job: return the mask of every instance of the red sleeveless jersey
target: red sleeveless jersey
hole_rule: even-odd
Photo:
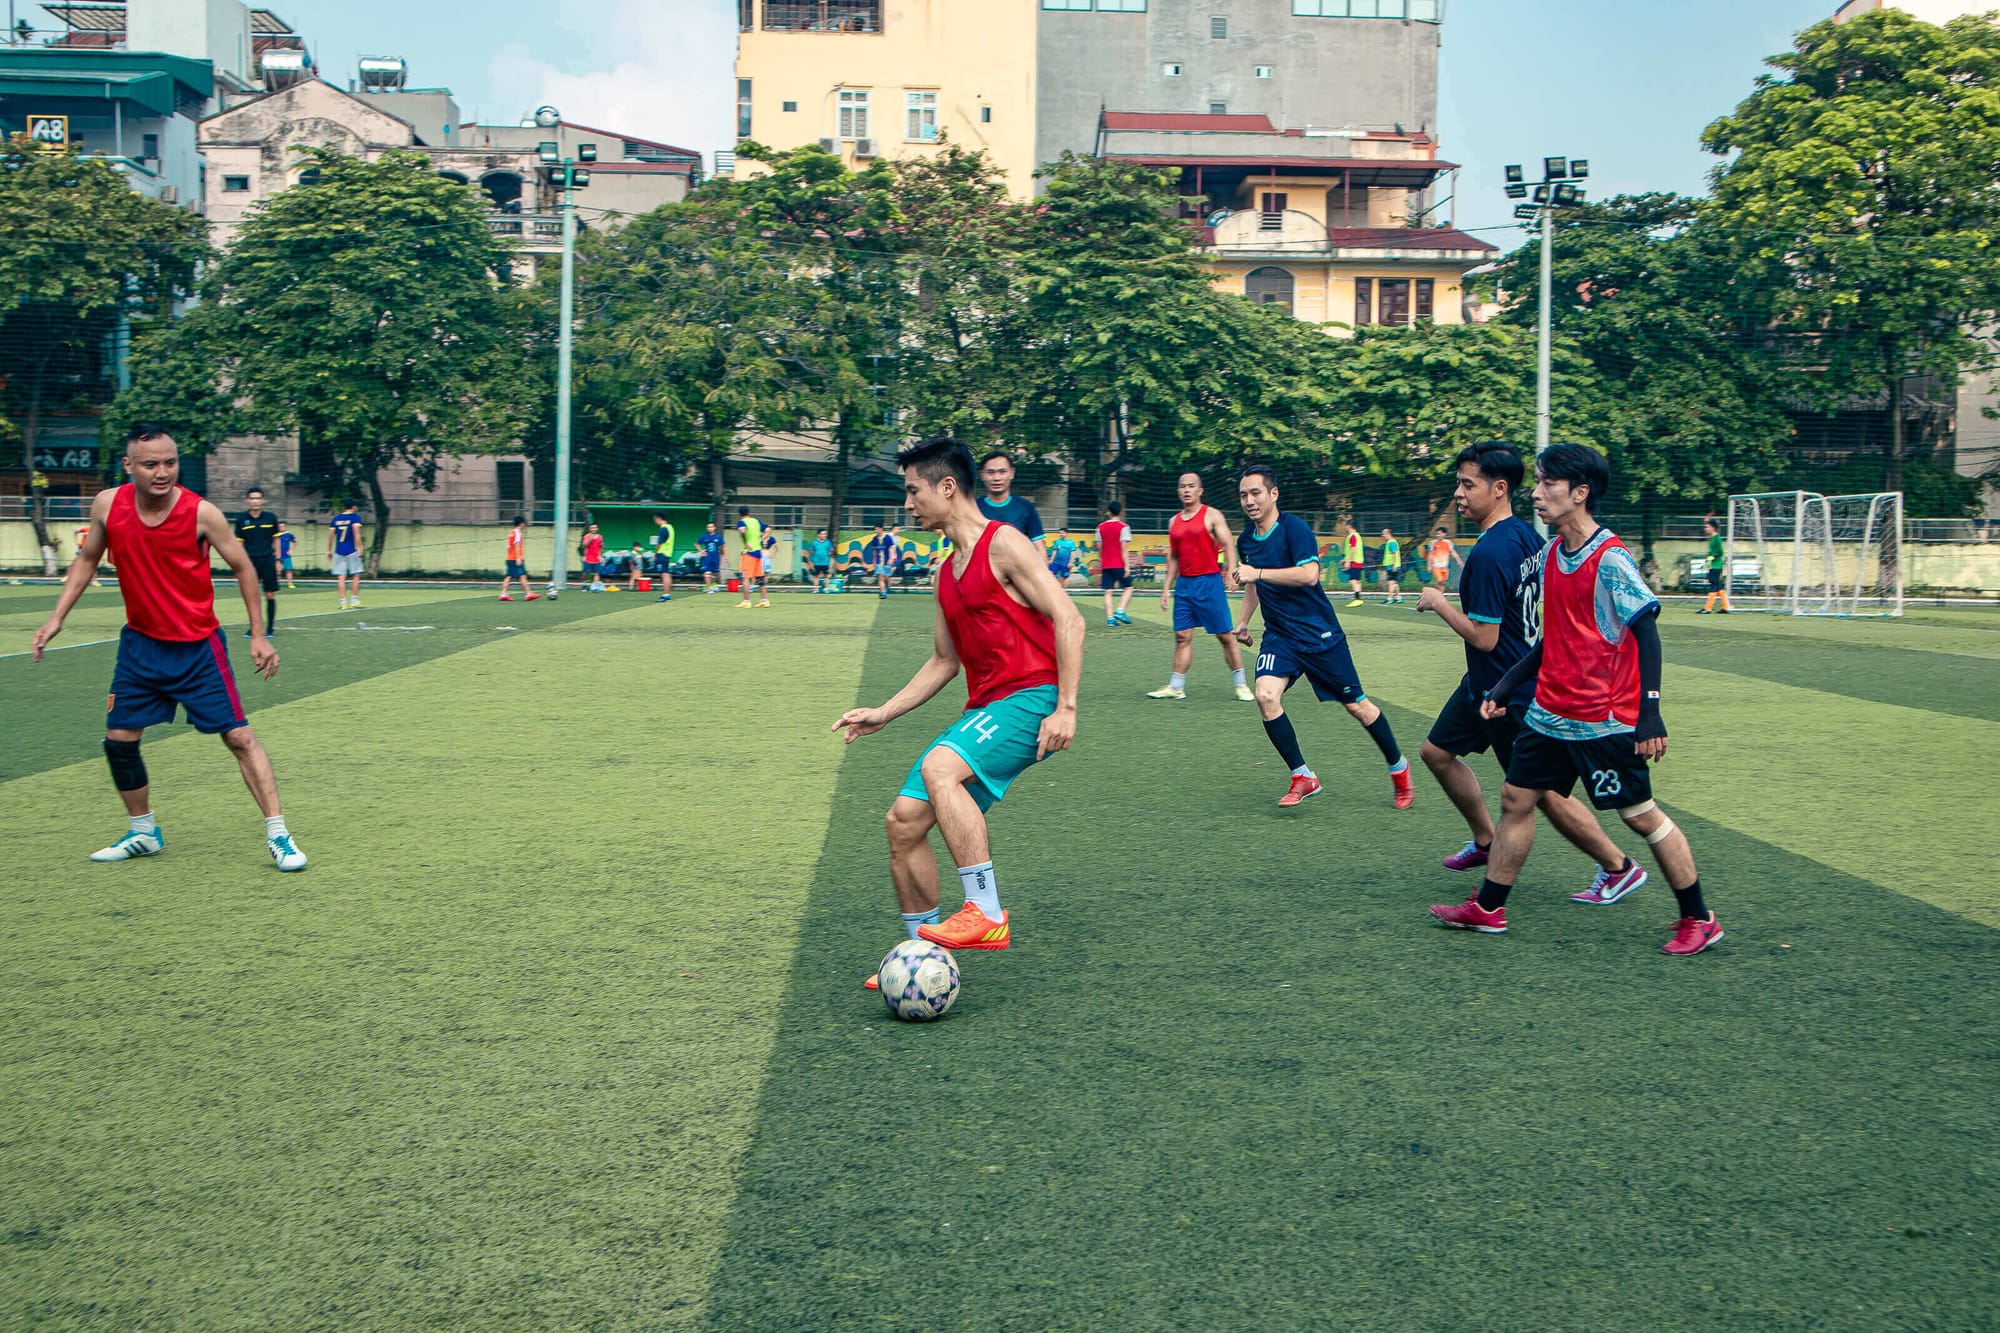
[[[143,522],[137,508],[135,488],[129,483],[115,490],[106,522],[108,551],[116,571],[129,627],[150,638],[172,642],[193,642],[206,639],[217,630],[209,542],[198,533],[197,518],[201,497],[182,487],[166,519],[155,527]]]
[[[1610,614],[1615,637],[1607,637],[1599,589],[1599,567],[1610,550],[1627,550],[1617,537],[1607,534],[1573,572],[1562,569],[1559,537],[1544,549],[1541,641],[1543,656],[1536,682],[1535,704],[1563,719],[1593,723],[1615,721],[1629,729],[1637,726],[1641,693],[1637,644],[1624,625]]]
[[[1177,513],[1169,521],[1169,539],[1178,567],[1178,576],[1189,577],[1219,573],[1220,569],[1216,544],[1206,527],[1207,506],[1201,505],[1190,520]]]
[[[967,678],[967,708],[977,708],[1024,689],[1057,684],[1053,623],[1038,612],[1013,600],[991,569],[990,548],[994,535],[1007,525],[989,521],[972,551],[962,575],[957,572],[955,559],[946,559],[937,578],[938,602]]]

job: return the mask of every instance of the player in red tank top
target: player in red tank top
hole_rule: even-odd
[[[830,727],[851,743],[931,700],[965,668],[968,707],[915,762],[887,816],[892,875],[908,934],[951,948],[1002,950],[1010,945],[1010,918],[999,902],[985,815],[1017,776],[1049,754],[1069,748],[1075,732],[1084,620],[1049,571],[1037,547],[1015,527],[986,519],[974,503],[972,454],[955,440],[939,436],[900,454],[908,509],[919,526],[950,538],[953,553],[939,569],[933,654],[904,687],[880,707],[851,709]],[[939,870],[927,836],[934,825],[942,829],[966,895],[963,909],[939,923]]]
[[[255,671],[267,680],[278,671],[278,654],[266,635],[257,571],[220,509],[179,486],[178,445],[164,429],[141,424],[127,436],[125,466],[133,481],[95,496],[87,535],[66,579],[54,612],[32,637],[33,656],[39,661],[110,549],[128,619],[121,636],[107,711],[105,753],[130,821],[129,831],[90,859],[106,863],[159,853],[165,843],[150,804],[150,784],[139,748],[145,727],[172,721],[178,707],[198,730],[223,736],[264,816],[267,850],[280,870],[301,870],[308,864],[285,825],[270,761],[246,721],[228,660],[226,638],[214,614],[210,550],[221,556],[235,575],[247,609]]]
[[[1568,795],[1580,780],[1597,810],[1613,810],[1647,842],[1677,901],[1681,915],[1663,952],[1683,956],[1702,952],[1724,937],[1718,919],[1707,907],[1688,839],[1652,798],[1649,763],[1665,755],[1668,735],[1659,714],[1661,650],[1656,621],[1659,606],[1624,546],[1593,517],[1598,498],[1609,489],[1609,464],[1594,448],[1561,443],[1547,448],[1536,462],[1535,510],[1556,536],[1542,551],[1541,633],[1535,647],[1486,692],[1480,715],[1490,720],[1504,715],[1518,688],[1535,679],[1534,699],[1515,742],[1502,795],[1502,814],[1480,890],[1463,904],[1436,904],[1430,912],[1443,926],[1489,933],[1506,932],[1505,903],[1533,844],[1536,807],[1546,791]]]
[[[1203,504],[1204,487],[1198,473],[1184,472],[1176,482],[1182,509],[1168,521],[1168,559],[1161,595],[1162,610],[1171,608],[1175,639],[1169,683],[1147,694],[1147,698],[1184,700],[1187,676],[1192,663],[1194,635],[1198,629],[1215,636],[1231,673],[1234,698],[1251,703],[1256,698],[1248,682],[1223,575],[1225,567],[1235,568],[1237,553],[1235,537],[1221,511]]]

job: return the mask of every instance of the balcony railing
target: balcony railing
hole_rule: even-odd
[[[493,213],[488,215],[488,227],[495,235],[526,244],[559,244],[562,232],[561,215],[550,213]]]

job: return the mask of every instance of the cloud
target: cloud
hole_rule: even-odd
[[[546,61],[524,44],[509,45],[490,64],[491,86],[499,97],[517,102],[522,113],[542,103],[556,106],[566,120],[695,149],[707,154],[733,144],[733,65],[736,36],[735,7],[716,0],[613,0],[589,8],[566,6],[572,13],[589,13],[595,19],[587,33],[601,54],[598,68],[571,71]]]

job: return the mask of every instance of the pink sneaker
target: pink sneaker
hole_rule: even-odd
[[[1476,894],[1461,904],[1447,904],[1433,905],[1428,911],[1444,927],[1495,934],[1507,932],[1507,924],[1504,906],[1490,911],[1479,906]]]
[[[1711,911],[1707,919],[1683,918],[1676,922],[1674,937],[1662,949],[1663,953],[1676,956],[1690,956],[1704,951],[1725,937],[1715,913]]]
[[[1583,891],[1571,895],[1571,901],[1592,905],[1608,905],[1619,901],[1648,882],[1648,873],[1629,857],[1624,869],[1615,874],[1599,870],[1590,887]]]
[[[1484,866],[1489,862],[1489,851],[1480,848],[1474,841],[1468,841],[1460,851],[1445,858],[1442,863],[1446,869],[1457,872]]]

